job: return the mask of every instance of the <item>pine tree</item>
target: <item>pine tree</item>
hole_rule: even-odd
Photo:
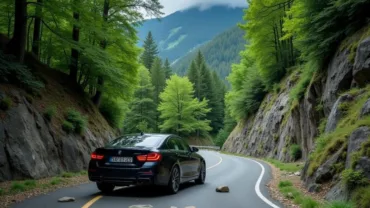
[[[160,127],[162,131],[167,132],[175,132],[180,135],[187,135],[193,133],[198,129],[203,132],[207,132],[211,130],[211,128],[209,125],[210,121],[205,119],[206,114],[211,110],[207,106],[208,101],[204,99],[200,101],[196,98],[194,98],[194,90],[192,84],[187,77],[181,77],[174,75],[167,81],[167,85],[163,93],[160,94],[161,102],[158,108],[161,114],[161,118],[164,120]]]
[[[163,67],[166,75],[166,79],[169,79],[172,74],[172,71],[168,58],[165,60],[164,66]]]
[[[189,80],[193,83],[194,89],[194,94],[196,98],[200,99],[200,78],[199,71],[197,67],[196,62],[193,60],[191,64],[189,69],[188,70],[188,76]]]
[[[124,128],[124,131],[128,133],[132,133],[140,131],[145,132],[150,132],[154,130],[155,124],[156,105],[153,100],[154,88],[149,72],[145,67],[139,67],[139,84],[134,94],[134,100],[130,103],[129,107],[129,111],[126,116]]]
[[[149,31],[143,46],[144,50],[143,54],[141,56],[141,61],[147,69],[151,69],[155,59],[158,54],[158,51],[157,46],[154,40],[151,32]]]
[[[162,62],[160,58],[156,57],[154,61],[152,66],[151,73],[152,83],[154,87],[154,91],[153,98],[155,105],[158,106],[160,101],[159,95],[163,91],[165,87],[166,81],[165,73],[162,67]],[[158,130],[157,126],[159,125],[159,112],[157,112],[155,118],[156,126],[155,130]]]

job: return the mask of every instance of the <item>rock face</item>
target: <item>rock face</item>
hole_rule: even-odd
[[[353,73],[354,78],[357,83],[361,86],[363,86],[367,84],[370,80],[370,37],[365,39],[364,39],[359,45],[357,49]]]
[[[351,154],[360,150],[361,147],[364,142],[367,141],[370,135],[370,128],[366,127],[361,127],[355,131],[350,135],[348,143],[347,155],[346,162],[346,168],[350,168],[351,161],[352,157]]]
[[[96,136],[87,128],[83,137],[79,135],[73,134],[68,135],[50,125],[38,111],[28,102],[26,98],[19,93],[19,91],[13,90],[10,95],[18,101],[14,106],[5,112],[5,119],[0,120],[0,181],[9,180],[14,180],[28,178],[37,179],[56,175],[64,171],[77,171],[86,170],[91,152],[97,147],[102,145],[114,135],[106,131],[103,135]]]
[[[340,108],[341,104],[342,104],[345,102],[352,100],[354,98],[350,95],[343,95],[336,101],[329,115],[325,130],[326,133],[329,133],[336,129],[338,123],[342,117],[343,112],[342,111]]]

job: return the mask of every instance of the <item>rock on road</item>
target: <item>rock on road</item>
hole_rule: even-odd
[[[61,189],[51,193],[26,200],[20,203],[12,205],[12,208],[26,208],[31,207],[44,208],[103,208],[107,207],[112,208],[212,208],[283,208],[284,206],[270,197],[266,185],[271,178],[271,170],[268,165],[256,162],[245,158],[227,155],[212,151],[203,151],[198,152],[205,158],[207,165],[207,173],[205,185],[196,185],[191,182],[182,185],[181,189],[176,195],[168,195],[158,187],[133,187],[119,188],[109,195],[103,195],[96,187],[95,183],[90,183],[74,187]],[[230,188],[230,193],[219,193],[215,191],[216,187],[226,185]],[[64,203],[58,202],[58,199],[66,196],[74,197],[76,201]],[[265,173],[262,175],[263,169]]]

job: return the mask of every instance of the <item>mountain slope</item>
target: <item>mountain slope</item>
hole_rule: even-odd
[[[239,63],[240,59],[239,52],[243,50],[246,42],[244,39],[244,31],[237,26],[235,26],[230,29],[222,33],[217,36],[211,41],[203,45],[184,56],[174,63],[172,67],[177,74],[182,75],[186,74],[187,70],[190,66],[191,62],[195,57],[199,49],[204,55],[208,65],[212,70],[216,71],[220,78],[226,82],[226,78],[229,74],[231,70],[231,65],[234,63]]]
[[[172,62],[188,53],[192,49],[213,39],[216,35],[221,33],[233,26],[242,21],[243,13],[243,8],[231,8],[224,6],[215,6],[203,11],[201,11],[196,7],[183,11],[176,12],[163,18],[159,21],[155,19],[148,20],[141,25],[138,29],[138,35],[140,39],[139,46],[142,46],[144,40],[149,31],[151,31],[155,40],[158,44],[159,54],[160,58],[167,58]]]

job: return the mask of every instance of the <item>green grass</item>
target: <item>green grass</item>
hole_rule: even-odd
[[[56,114],[56,107],[54,106],[51,106],[47,107],[44,113],[45,118],[50,121],[51,121],[52,117]]]
[[[320,207],[320,203],[316,201],[311,198],[307,197],[306,197],[302,200],[301,204],[301,208],[318,208]]]
[[[11,98],[7,97],[4,97],[4,98],[0,100],[0,110],[4,110],[5,111],[9,109],[12,105],[13,102],[12,102]]]
[[[370,186],[366,186],[368,187],[362,187],[355,190],[353,194],[352,199],[358,208],[359,207],[370,207]]]
[[[268,158],[270,159],[264,159],[268,162],[272,164],[276,167],[280,169],[282,171],[292,172],[296,172],[302,170],[303,166],[303,164],[299,163],[284,163],[278,160],[272,159]]]
[[[295,100],[297,101],[301,100],[304,96],[305,93],[311,82],[312,78],[317,70],[319,69],[319,64],[314,61],[308,61],[301,69],[301,73],[298,82],[293,88],[290,92],[290,99],[291,101]]]
[[[280,181],[278,185],[279,188],[288,187],[294,186],[293,185],[291,181]]]
[[[64,122],[63,120],[62,128],[65,132],[70,133],[74,131],[74,127],[72,123],[66,120]]]
[[[63,172],[61,175],[61,177],[66,178],[71,178],[76,175],[73,173],[67,172]]]
[[[352,204],[354,203],[349,202],[339,201],[335,201],[327,203],[326,203],[322,206],[319,208],[354,208],[356,207]]]
[[[22,183],[28,188],[35,188],[37,185],[35,180],[27,180]]]
[[[22,183],[17,181],[13,181],[15,182],[12,182],[10,189],[10,191],[14,193],[18,193],[26,191],[26,186]]]
[[[63,182],[63,179],[59,177],[55,177],[50,181],[50,185],[57,185]]]

